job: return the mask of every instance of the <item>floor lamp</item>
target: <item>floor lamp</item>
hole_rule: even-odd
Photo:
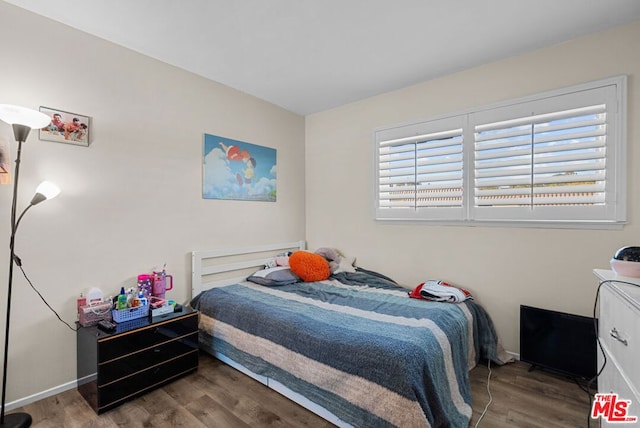
[[[38,111],[12,105],[0,104],[0,120],[12,125],[15,139],[18,144],[13,179],[13,189],[11,213],[11,224],[10,253],[6,316],[4,354],[2,385],[2,404],[0,418],[0,428],[9,427],[30,427],[32,419],[28,413],[14,413],[5,415],[6,386],[10,322],[10,314],[14,263],[20,264],[20,260],[15,254],[14,249],[15,237],[20,221],[29,208],[47,199],[54,197],[59,193],[59,189],[53,184],[46,182],[40,185],[28,207],[22,213],[16,220],[16,212],[18,189],[19,173],[22,145],[26,140],[31,129],[39,129],[48,125],[51,120],[48,116]]]

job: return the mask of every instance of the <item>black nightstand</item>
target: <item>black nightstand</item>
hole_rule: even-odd
[[[106,333],[96,327],[80,328],[77,332],[77,360],[78,390],[96,412],[101,413],[185,375],[195,372],[198,366],[198,312],[184,307],[183,312],[171,313],[150,319],[146,317],[117,324],[116,332]]]

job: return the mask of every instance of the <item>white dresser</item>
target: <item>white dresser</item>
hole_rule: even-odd
[[[595,269],[594,273],[600,281],[612,281],[603,284],[600,289],[599,302],[599,335],[600,341],[606,355],[607,363],[602,373],[598,379],[598,393],[617,393],[620,399],[631,400],[627,415],[639,418],[637,423],[607,423],[604,419],[601,426],[632,427],[640,427],[640,278],[630,278],[621,276],[610,270]],[[598,349],[598,369],[602,368],[603,358],[602,353]],[[637,284],[638,286],[624,284],[615,280]]]

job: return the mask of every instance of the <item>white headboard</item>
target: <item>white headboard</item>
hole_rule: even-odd
[[[276,255],[285,251],[305,250],[305,241],[296,241],[251,247],[205,251],[192,251],[192,298],[198,295],[202,291],[218,286],[233,284],[245,280],[247,276],[262,267]]]

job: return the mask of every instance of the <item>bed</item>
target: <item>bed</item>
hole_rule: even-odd
[[[389,278],[375,271],[359,268],[354,272],[340,272],[323,281],[267,286],[245,281],[252,271],[263,268],[278,252],[304,250],[304,241],[256,247],[215,251],[197,251],[192,253],[192,306],[200,312],[200,348],[281,393],[338,426],[468,427],[471,417],[471,392],[468,372],[482,359],[501,365],[510,359],[502,348],[490,318],[484,309],[472,300],[456,303],[435,302],[408,298],[408,290],[397,285]]]

